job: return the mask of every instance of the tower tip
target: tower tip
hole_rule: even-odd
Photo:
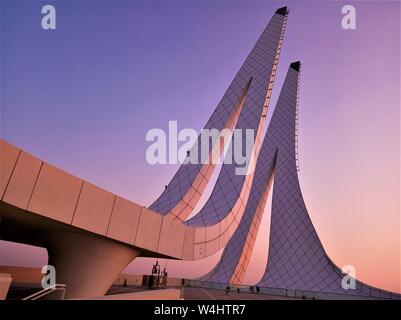
[[[288,12],[286,5],[285,7],[284,7],[277,9],[275,13],[281,15],[285,16]]]
[[[295,70],[298,71],[300,71],[300,65],[301,65],[300,61],[296,61],[296,62],[291,63],[290,67]]]

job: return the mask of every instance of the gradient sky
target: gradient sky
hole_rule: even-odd
[[[289,64],[297,59],[302,61],[299,130],[300,183],[309,212],[327,253],[338,266],[355,265],[358,279],[373,285],[400,292],[400,8],[399,2],[261,2],[136,2],[132,1],[72,2],[42,1],[7,2],[1,1],[1,132],[2,138],[67,171],[137,203],[148,205],[158,196],[177,170],[177,165],[150,166],[146,162],[146,132],[152,128],[168,128],[168,120],[177,120],[179,127],[201,130],[260,34],[276,9],[288,4],[290,11],[271,107],[273,108]],[[46,250],[2,242],[0,250],[0,262],[4,265],[40,266],[46,263]],[[267,255],[269,216],[268,204],[246,280],[250,284],[257,282],[262,275]],[[200,262],[163,262],[172,276],[198,276],[210,270],[219,258],[218,254]],[[57,28],[54,32],[41,30],[41,7],[47,3],[55,4],[57,12]],[[357,16],[357,30],[341,29],[341,9],[344,4],[354,4]],[[126,269],[131,273],[149,273],[153,259],[138,259]]]

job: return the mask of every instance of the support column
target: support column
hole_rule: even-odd
[[[53,231],[45,231],[44,236],[45,244],[48,251],[49,261],[49,265],[55,266],[56,272],[56,283],[66,284],[65,299],[78,298],[90,298],[104,295],[121,272],[130,262],[140,255],[140,251],[131,247],[110,239],[106,239],[99,236],[79,232]]]

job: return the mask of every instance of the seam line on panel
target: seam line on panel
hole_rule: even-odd
[[[158,239],[156,249],[157,252],[159,249],[161,234],[162,229],[165,216],[163,216],[162,219],[159,231]]]
[[[109,219],[106,231],[106,235],[105,233],[106,237],[107,235],[108,234],[111,221],[113,213],[116,200],[117,196],[115,194],[114,197],[112,206]]]
[[[13,175],[19,159],[22,152],[21,148],[20,150],[19,148],[19,154],[18,152],[17,158],[14,165],[9,178],[7,182],[5,187],[4,192],[1,199],[3,200],[4,197],[8,188],[10,182]]]
[[[35,190],[36,188],[37,183],[39,179],[40,173],[41,175],[42,168],[44,164],[44,161],[42,161],[40,166],[38,174],[35,180],[34,185],[31,192],[28,202],[26,206],[25,210],[28,210],[28,208],[30,204],[32,198]]]
[[[142,216],[143,207],[140,207],[140,211],[139,215],[138,224],[136,230],[135,237],[133,243],[134,247],[135,245],[137,240],[137,236],[139,231],[140,224]]]
[[[83,186],[85,182],[83,179],[82,182],[78,196],[74,209],[70,224],[72,224],[75,217],[76,212],[77,208],[81,195],[83,187]]]

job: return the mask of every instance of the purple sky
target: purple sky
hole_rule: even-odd
[[[329,255],[338,265],[353,264],[357,269],[357,276],[366,282],[400,292],[400,4],[396,2],[317,2],[136,2],[132,1],[72,2],[1,2],[1,134],[4,139],[63,169],[135,202],[148,205],[157,197],[177,169],[176,165],[149,166],[145,161],[146,133],[151,128],[168,128],[168,120],[177,120],[179,127],[201,130],[276,8],[288,4],[290,11],[271,108],[273,108],[290,61],[302,61],[299,137],[300,179],[306,203],[318,233]],[[6,244],[1,249],[1,264],[40,264],[43,260],[43,250],[24,249]],[[250,268],[249,283],[259,279],[266,259],[268,231],[261,231]],[[209,269],[217,258],[196,264],[169,262],[170,275],[199,275]],[[57,12],[57,29],[52,31],[41,30],[41,7],[47,3],[55,4]],[[341,26],[341,6],[352,3],[356,9],[358,30],[344,30]],[[139,273],[147,272],[152,261],[141,260],[130,266],[130,272]],[[260,227],[268,228],[268,211]]]

